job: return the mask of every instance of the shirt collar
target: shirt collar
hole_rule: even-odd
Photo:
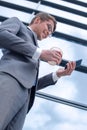
[[[30,29],[33,34],[33,35],[37,37],[37,35],[32,29],[29,25],[28,27],[27,25],[28,29]]]

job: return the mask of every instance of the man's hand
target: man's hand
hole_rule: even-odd
[[[42,50],[42,52],[40,56],[40,59],[46,61],[47,62],[52,61],[57,64],[61,64],[60,63],[62,59],[62,53],[60,51],[56,50]]]
[[[72,61],[67,63],[67,68],[65,69],[66,68],[61,68],[56,71],[56,75],[59,77],[70,75],[71,75],[71,74],[73,71],[74,69],[75,71],[76,63],[75,61]]]

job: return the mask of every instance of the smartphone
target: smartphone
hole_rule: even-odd
[[[82,59],[78,60],[76,62],[76,68],[80,66],[82,62]],[[67,64],[65,67],[66,70],[67,66]]]

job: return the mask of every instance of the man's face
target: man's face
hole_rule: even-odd
[[[37,35],[38,40],[41,40],[46,38],[50,35],[52,34],[54,27],[54,22],[52,20],[46,21],[42,21],[39,19],[35,27],[35,32]]]

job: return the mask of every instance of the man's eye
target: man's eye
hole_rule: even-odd
[[[52,32],[52,26],[48,24],[48,26],[47,24],[49,32],[53,33]]]

